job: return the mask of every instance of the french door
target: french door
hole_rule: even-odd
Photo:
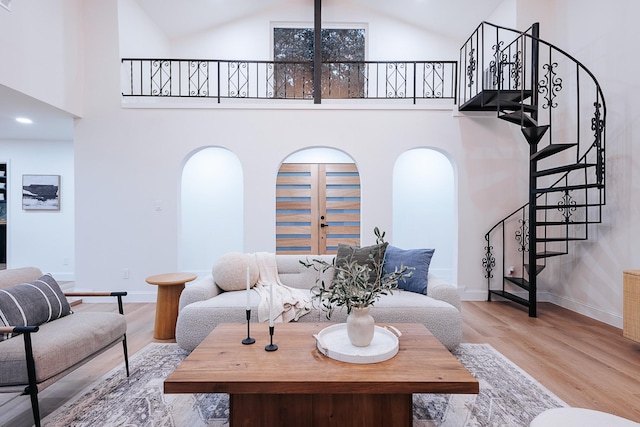
[[[360,245],[360,180],[356,164],[329,164],[284,163],[279,170],[276,185],[276,252],[280,254],[329,254],[336,253],[338,244]]]

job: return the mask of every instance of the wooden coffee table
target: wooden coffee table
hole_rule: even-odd
[[[366,426],[412,426],[412,393],[475,394],[479,393],[479,383],[441,343],[421,324],[393,324],[404,334],[399,338],[399,353],[387,361],[371,364],[356,364],[337,361],[327,357],[317,350],[313,335],[329,325],[328,323],[290,323],[275,325],[274,344],[278,345],[278,351],[267,352],[264,347],[269,343],[268,326],[263,324],[253,324],[251,334],[257,341],[252,346],[240,343],[247,333],[245,324],[221,324],[198,346],[164,382],[164,393],[230,393],[230,426]]]

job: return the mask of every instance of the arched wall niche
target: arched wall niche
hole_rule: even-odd
[[[243,251],[243,235],[244,185],[242,165],[237,156],[229,150],[221,147],[204,147],[190,154],[185,161],[182,172],[180,200],[179,266],[182,271],[189,271],[200,275],[210,273],[214,261],[226,252]]]
[[[456,198],[457,194],[455,172],[452,162],[446,154],[438,150],[430,148],[416,148],[403,152],[395,162],[393,174],[393,196],[392,207],[393,245],[404,249],[419,248],[436,248],[429,271],[453,283],[457,283],[457,224],[458,218]]]

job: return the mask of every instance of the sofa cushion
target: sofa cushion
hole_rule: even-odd
[[[88,359],[105,349],[105,343],[119,343],[126,332],[126,321],[124,316],[115,312],[79,312],[41,325],[39,331],[32,334],[32,344],[38,384],[64,372],[70,368]],[[27,384],[27,374],[23,338],[6,340],[0,343],[0,386],[6,386]]]
[[[22,267],[18,268],[15,268],[3,270],[0,270],[0,289],[4,289],[15,285],[32,281],[37,279],[43,275],[40,269],[33,267]]]
[[[398,283],[398,288],[417,293],[426,294],[427,292],[429,266],[434,253],[436,249],[402,249],[392,246],[388,246],[385,252],[384,265],[383,269],[385,273],[393,272],[396,267],[400,269],[402,265],[414,269],[411,276],[402,278]]]
[[[369,283],[374,283],[378,278],[378,273],[375,268],[375,264],[382,265],[385,253],[388,243],[384,243],[360,248],[343,244],[339,244],[335,260],[336,267],[339,267],[352,260],[355,260],[358,265],[368,265],[371,270],[370,273]],[[338,274],[338,269],[336,268],[334,276]]]
[[[224,291],[245,290],[247,285],[247,268],[249,268],[249,283],[251,288],[257,282],[259,274],[258,266],[254,256],[251,254],[234,252],[230,252],[221,256],[214,264],[212,271],[215,283]]]
[[[69,304],[58,284],[52,276],[47,274],[32,282],[19,284],[6,289],[0,289],[0,326],[36,326],[62,317],[71,313],[71,309]],[[0,334],[0,341],[11,338],[13,334]]]

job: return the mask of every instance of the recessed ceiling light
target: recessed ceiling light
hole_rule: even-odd
[[[31,124],[32,122],[32,120],[28,118],[23,117],[19,117],[15,119],[17,120],[16,121],[23,124]]]

